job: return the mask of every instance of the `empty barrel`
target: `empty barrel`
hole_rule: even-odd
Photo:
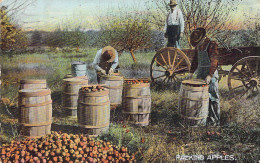
[[[20,88],[18,89],[43,89],[47,88],[47,84],[45,79],[37,80],[39,79],[24,79],[20,80]]]
[[[75,77],[73,78],[69,78],[63,79],[62,90],[62,106],[67,116],[71,116],[76,117],[77,115],[77,105],[79,89],[83,86],[88,84],[88,80],[87,77],[83,78],[79,78]]]
[[[27,136],[33,138],[40,137],[51,133],[52,113],[52,108],[51,91],[48,89],[21,89],[23,90],[19,90],[19,94],[18,103],[20,111],[20,116],[19,120],[22,126],[21,133],[22,135]]]
[[[129,122],[139,126],[147,126],[149,123],[149,118],[151,110],[151,102],[150,85],[149,81],[145,79],[126,79],[124,80],[123,91],[123,113],[127,116],[127,120],[129,120]]]
[[[204,126],[206,125],[206,121],[208,114],[209,101],[208,84],[207,86],[204,80],[192,79],[194,80],[186,80],[182,81],[182,83],[179,96],[179,104],[178,109],[179,107],[179,112],[183,119],[183,123],[189,126]]]

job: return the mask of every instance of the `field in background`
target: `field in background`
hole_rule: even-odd
[[[259,107],[260,105],[259,96],[251,99],[230,99],[228,95],[227,77],[223,77],[220,82],[221,108],[221,127],[186,128],[181,124],[181,120],[178,114],[178,90],[170,89],[164,86],[158,86],[154,85],[151,89],[152,105],[151,121],[149,126],[145,127],[135,127],[130,125],[122,117],[121,108],[111,112],[111,124],[109,133],[100,136],[98,139],[108,140],[119,146],[126,146],[130,151],[138,156],[139,161],[146,162],[170,162],[175,160],[177,155],[203,155],[205,156],[214,154],[224,156],[234,155],[238,162],[257,162],[260,158],[259,141]],[[61,87],[64,76],[71,73],[70,63],[73,61],[85,61],[88,65],[88,74],[90,83],[96,83],[96,79],[95,72],[91,65],[96,53],[97,49],[90,49],[85,52],[67,54],[59,52],[53,52],[38,54],[36,53],[32,54],[14,55],[13,57],[1,56],[2,66],[2,99],[0,114],[1,126],[0,142],[8,142],[13,139],[19,137],[17,122],[17,100],[19,83],[19,79],[28,78],[47,79],[48,85],[52,91],[53,107],[53,121],[52,130],[60,130],[63,132],[74,133],[78,133],[77,123],[77,119],[70,119],[65,116],[61,107]],[[119,59],[121,72],[126,78],[150,77],[150,64],[155,53],[136,53],[137,63],[133,63],[131,56],[127,53],[123,53]]]

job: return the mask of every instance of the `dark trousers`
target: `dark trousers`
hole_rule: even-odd
[[[167,48],[168,47],[176,47],[176,42],[179,41],[180,37],[180,25],[168,25],[167,27],[166,34],[168,38]]]

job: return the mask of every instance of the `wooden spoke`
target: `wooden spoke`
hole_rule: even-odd
[[[168,84],[171,78],[170,76],[167,81],[167,85]]]
[[[173,71],[181,64],[184,59],[183,57],[176,65],[173,69]]]
[[[161,78],[167,75],[165,75],[164,73],[164,75],[157,77],[153,78],[156,79]]]
[[[256,70],[255,75],[257,78],[258,74],[259,62],[257,59],[256,64]]]
[[[162,70],[153,69],[153,71],[165,72],[166,71]]]
[[[243,86],[245,85],[241,85],[232,89],[233,90],[241,88],[245,87]]]
[[[167,78],[166,75],[162,82],[162,84],[165,83],[165,82]]]
[[[177,54],[176,50],[174,53],[174,56],[172,64],[172,68],[173,68],[176,58]]]
[[[162,52],[160,55],[162,58],[165,64],[167,65],[167,63],[165,59],[162,54]]]
[[[155,59],[155,62],[160,65],[160,66],[166,70],[168,69],[166,68],[160,63]]]
[[[175,72],[175,73],[184,71],[184,70],[188,71],[188,67],[184,67],[176,70],[176,68],[174,72]]]
[[[169,66],[171,67],[170,54],[170,50],[168,50],[168,58]]]
[[[236,67],[235,69],[237,70],[244,76],[248,79],[250,78],[243,72]]]
[[[252,78],[253,76],[253,72],[252,72],[250,67],[247,61],[245,62],[247,66],[247,68],[251,76]]]

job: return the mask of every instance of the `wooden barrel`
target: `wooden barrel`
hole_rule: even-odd
[[[101,76],[101,84],[104,84],[104,87],[108,89],[109,91],[109,96],[111,108],[115,108],[119,105],[121,105],[122,101],[123,82],[123,76],[105,75],[107,76]]]
[[[78,123],[81,128],[83,132],[91,136],[98,136],[99,134],[107,132],[109,128],[110,118],[110,108],[109,93],[108,89],[105,88],[101,86],[91,85],[93,86],[82,87],[79,92],[78,107],[77,111],[78,117]]]
[[[32,138],[40,137],[51,133],[52,113],[52,108],[51,91],[48,89],[21,89],[23,90],[19,90],[19,96],[18,101],[20,112],[20,116],[19,121],[22,125],[21,134]]]
[[[79,78],[73,77],[75,78],[69,78],[63,79],[63,83],[62,88],[63,92],[62,93],[62,104],[65,114],[69,116],[76,117],[77,115],[77,105],[79,89],[83,86],[88,84],[88,80],[86,76],[86,78]]]
[[[179,107],[178,105],[180,115],[183,117],[183,123],[190,126],[204,126],[206,125],[206,121],[208,114],[209,101],[208,84],[207,86],[204,80],[192,79],[194,80],[186,80],[182,81],[182,83],[179,96]]]
[[[148,80],[140,79],[127,79],[124,81],[123,90],[123,113],[126,114],[127,118],[129,122],[139,126],[145,126],[149,125],[149,118],[151,110],[151,99],[150,88],[150,84]]]
[[[19,87],[20,91],[22,89],[45,89],[47,88],[47,84],[45,79],[40,80],[32,79],[24,79],[20,80],[20,89]]]

